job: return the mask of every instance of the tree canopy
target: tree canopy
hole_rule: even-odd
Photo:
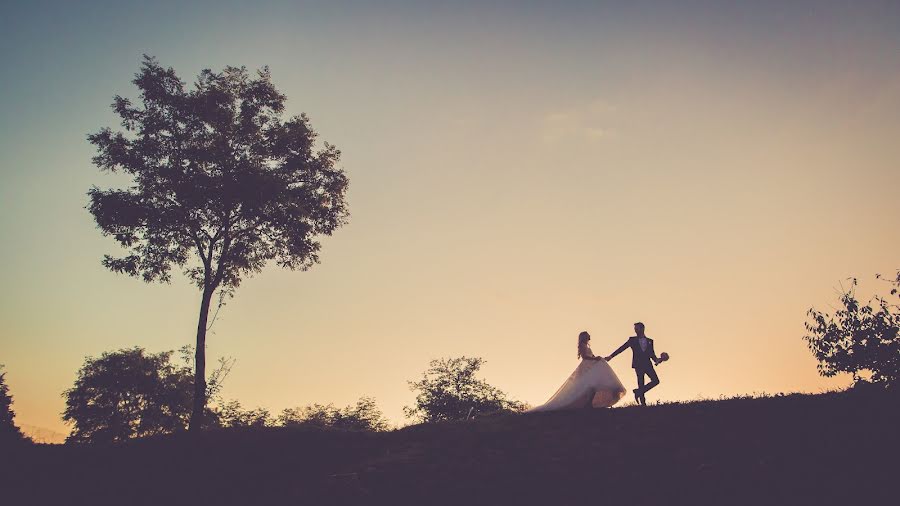
[[[284,268],[305,270],[319,261],[319,237],[329,235],[349,219],[345,198],[349,180],[337,164],[341,151],[328,143],[317,147],[317,134],[304,114],[282,119],[287,98],[274,87],[268,67],[251,74],[245,67],[227,67],[220,72],[204,69],[190,87],[170,68],[165,68],[147,55],[133,82],[141,92],[138,104],[117,94],[111,107],[121,119],[122,132],[105,128],[87,137],[97,150],[92,162],[103,171],[123,174],[132,181],[126,188],[90,188],[88,209],[102,233],[112,237],[127,251],[123,257],[105,255],[102,264],[111,270],[148,281],[170,282],[172,268],[180,268],[202,291],[196,341],[195,399],[190,426],[201,426],[205,403],[205,342],[210,301],[218,289],[220,297],[232,294],[244,277],[259,272],[271,259]]]
[[[74,427],[67,441],[78,442],[120,442],[132,438],[186,430],[192,409],[193,377],[191,369],[185,365],[179,366],[171,362],[172,352],[148,353],[142,348],[137,347],[102,354],[99,358],[87,357],[72,388],[65,391],[66,406],[62,419]]]

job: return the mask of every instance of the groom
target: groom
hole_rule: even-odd
[[[631,337],[621,346],[604,360],[609,361],[630,346],[633,352],[632,366],[635,370],[637,377],[638,388],[633,390],[635,396],[635,400],[642,405],[646,405],[645,393],[659,384],[660,382],[653,365],[657,365],[661,362],[655,353],[653,345],[653,340],[645,336],[644,331],[644,323],[638,322],[634,324],[634,328],[636,335]],[[651,381],[645,387],[644,380],[645,375],[649,377]]]

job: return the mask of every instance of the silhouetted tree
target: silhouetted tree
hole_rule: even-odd
[[[278,419],[278,424],[289,427],[302,427],[333,428],[364,431],[386,431],[391,427],[372,397],[361,397],[355,405],[339,409],[330,404],[326,405],[314,404],[299,408],[284,409]]]
[[[15,425],[15,413],[12,407],[13,399],[9,392],[5,379],[6,374],[3,370],[3,366],[0,364],[0,443],[21,442],[26,440],[19,427]]]
[[[414,407],[404,407],[405,415],[426,422],[464,419],[469,413],[482,414],[497,412],[522,412],[526,406],[518,401],[508,399],[504,392],[475,377],[476,373],[484,363],[484,359],[476,358],[459,357],[431,360],[429,368],[418,382],[408,382],[412,391],[418,392]]]
[[[118,442],[133,438],[186,430],[193,405],[194,385],[193,373],[189,365],[176,365],[171,362],[172,351],[155,354],[146,353],[143,348],[135,348],[103,353],[99,358],[87,357],[72,388],[64,392],[67,405],[62,418],[74,428],[67,441],[78,442]],[[217,391],[227,372],[220,367],[213,374],[209,385]]]
[[[841,306],[833,315],[810,309],[808,313],[810,319],[806,324],[807,334],[804,338],[819,361],[818,370],[822,376],[833,376],[842,372],[851,373],[856,383],[862,379],[861,373],[869,372],[871,381],[886,386],[896,386],[900,377],[900,337],[897,332],[900,327],[900,306],[894,304],[886,297],[876,295],[866,304],[860,303],[856,296],[857,279],[853,278],[849,289],[842,291],[840,298]],[[900,295],[900,270],[896,278],[889,280],[892,284],[891,295]]]
[[[178,266],[202,290],[196,338],[195,391],[190,427],[201,428],[205,404],[205,344],[210,304],[218,289],[220,303],[238,287],[242,277],[259,272],[270,259],[285,268],[304,270],[318,262],[319,236],[329,235],[348,219],[344,196],[349,183],[342,169],[335,167],[341,152],[326,142],[321,150],[315,150],[316,136],[305,114],[281,120],[286,97],[275,89],[267,67],[251,76],[244,67],[227,67],[219,73],[204,69],[190,88],[169,68],[164,68],[147,55],[133,82],[140,91],[140,107],[117,95],[111,108],[122,118],[123,133],[105,128],[87,138],[98,151],[92,162],[103,171],[120,172],[131,178],[131,186],[120,189],[91,188],[89,209],[102,233],[113,236],[129,253],[123,258],[104,257],[103,264],[112,271],[142,278],[146,282],[170,282],[172,266]]]

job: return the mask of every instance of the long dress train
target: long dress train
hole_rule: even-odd
[[[590,348],[587,346],[582,360],[575,370],[551,398],[544,404],[531,409],[526,412],[533,412],[585,408],[590,407],[599,408],[610,407],[619,401],[626,393],[624,386],[607,362],[603,359],[595,360]]]

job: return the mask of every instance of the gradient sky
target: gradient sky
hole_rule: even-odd
[[[530,3],[320,2],[141,2],[4,2],[0,33],[3,72],[0,90],[0,351],[20,423],[62,431],[63,394],[86,356],[135,345],[162,352],[193,342],[200,294],[180,276],[170,285],[150,285],[103,270],[101,255],[119,252],[112,239],[102,237],[85,209],[87,188],[121,182],[93,168],[87,134],[118,123],[108,107],[114,94],[136,96],[131,80],[146,52],[190,82],[202,68],[270,65],[275,84],[288,96],[288,114],[306,112],[322,138],[342,148],[353,221],[324,242],[322,264],[303,274],[270,267],[245,283],[221,313],[208,339],[208,357],[233,356],[237,361],[223,394],[272,411],[310,403],[352,404],[360,395],[373,395],[391,420],[403,422],[402,407],[413,402],[405,381],[418,378],[431,358],[464,355],[485,357],[484,377],[516,398],[536,405],[545,401],[575,368],[577,332],[588,329],[595,353],[609,353],[625,339],[638,319],[672,360],[659,368],[662,384],[650,398],[669,400],[764,392],[818,391],[847,385],[847,378],[821,379],[802,338],[806,309],[833,305],[840,280],[858,275],[863,295],[879,288],[872,276],[898,268],[900,201],[900,5],[896,2],[748,2],[724,8],[717,2]],[[612,362],[626,386],[635,383],[628,357]]]

